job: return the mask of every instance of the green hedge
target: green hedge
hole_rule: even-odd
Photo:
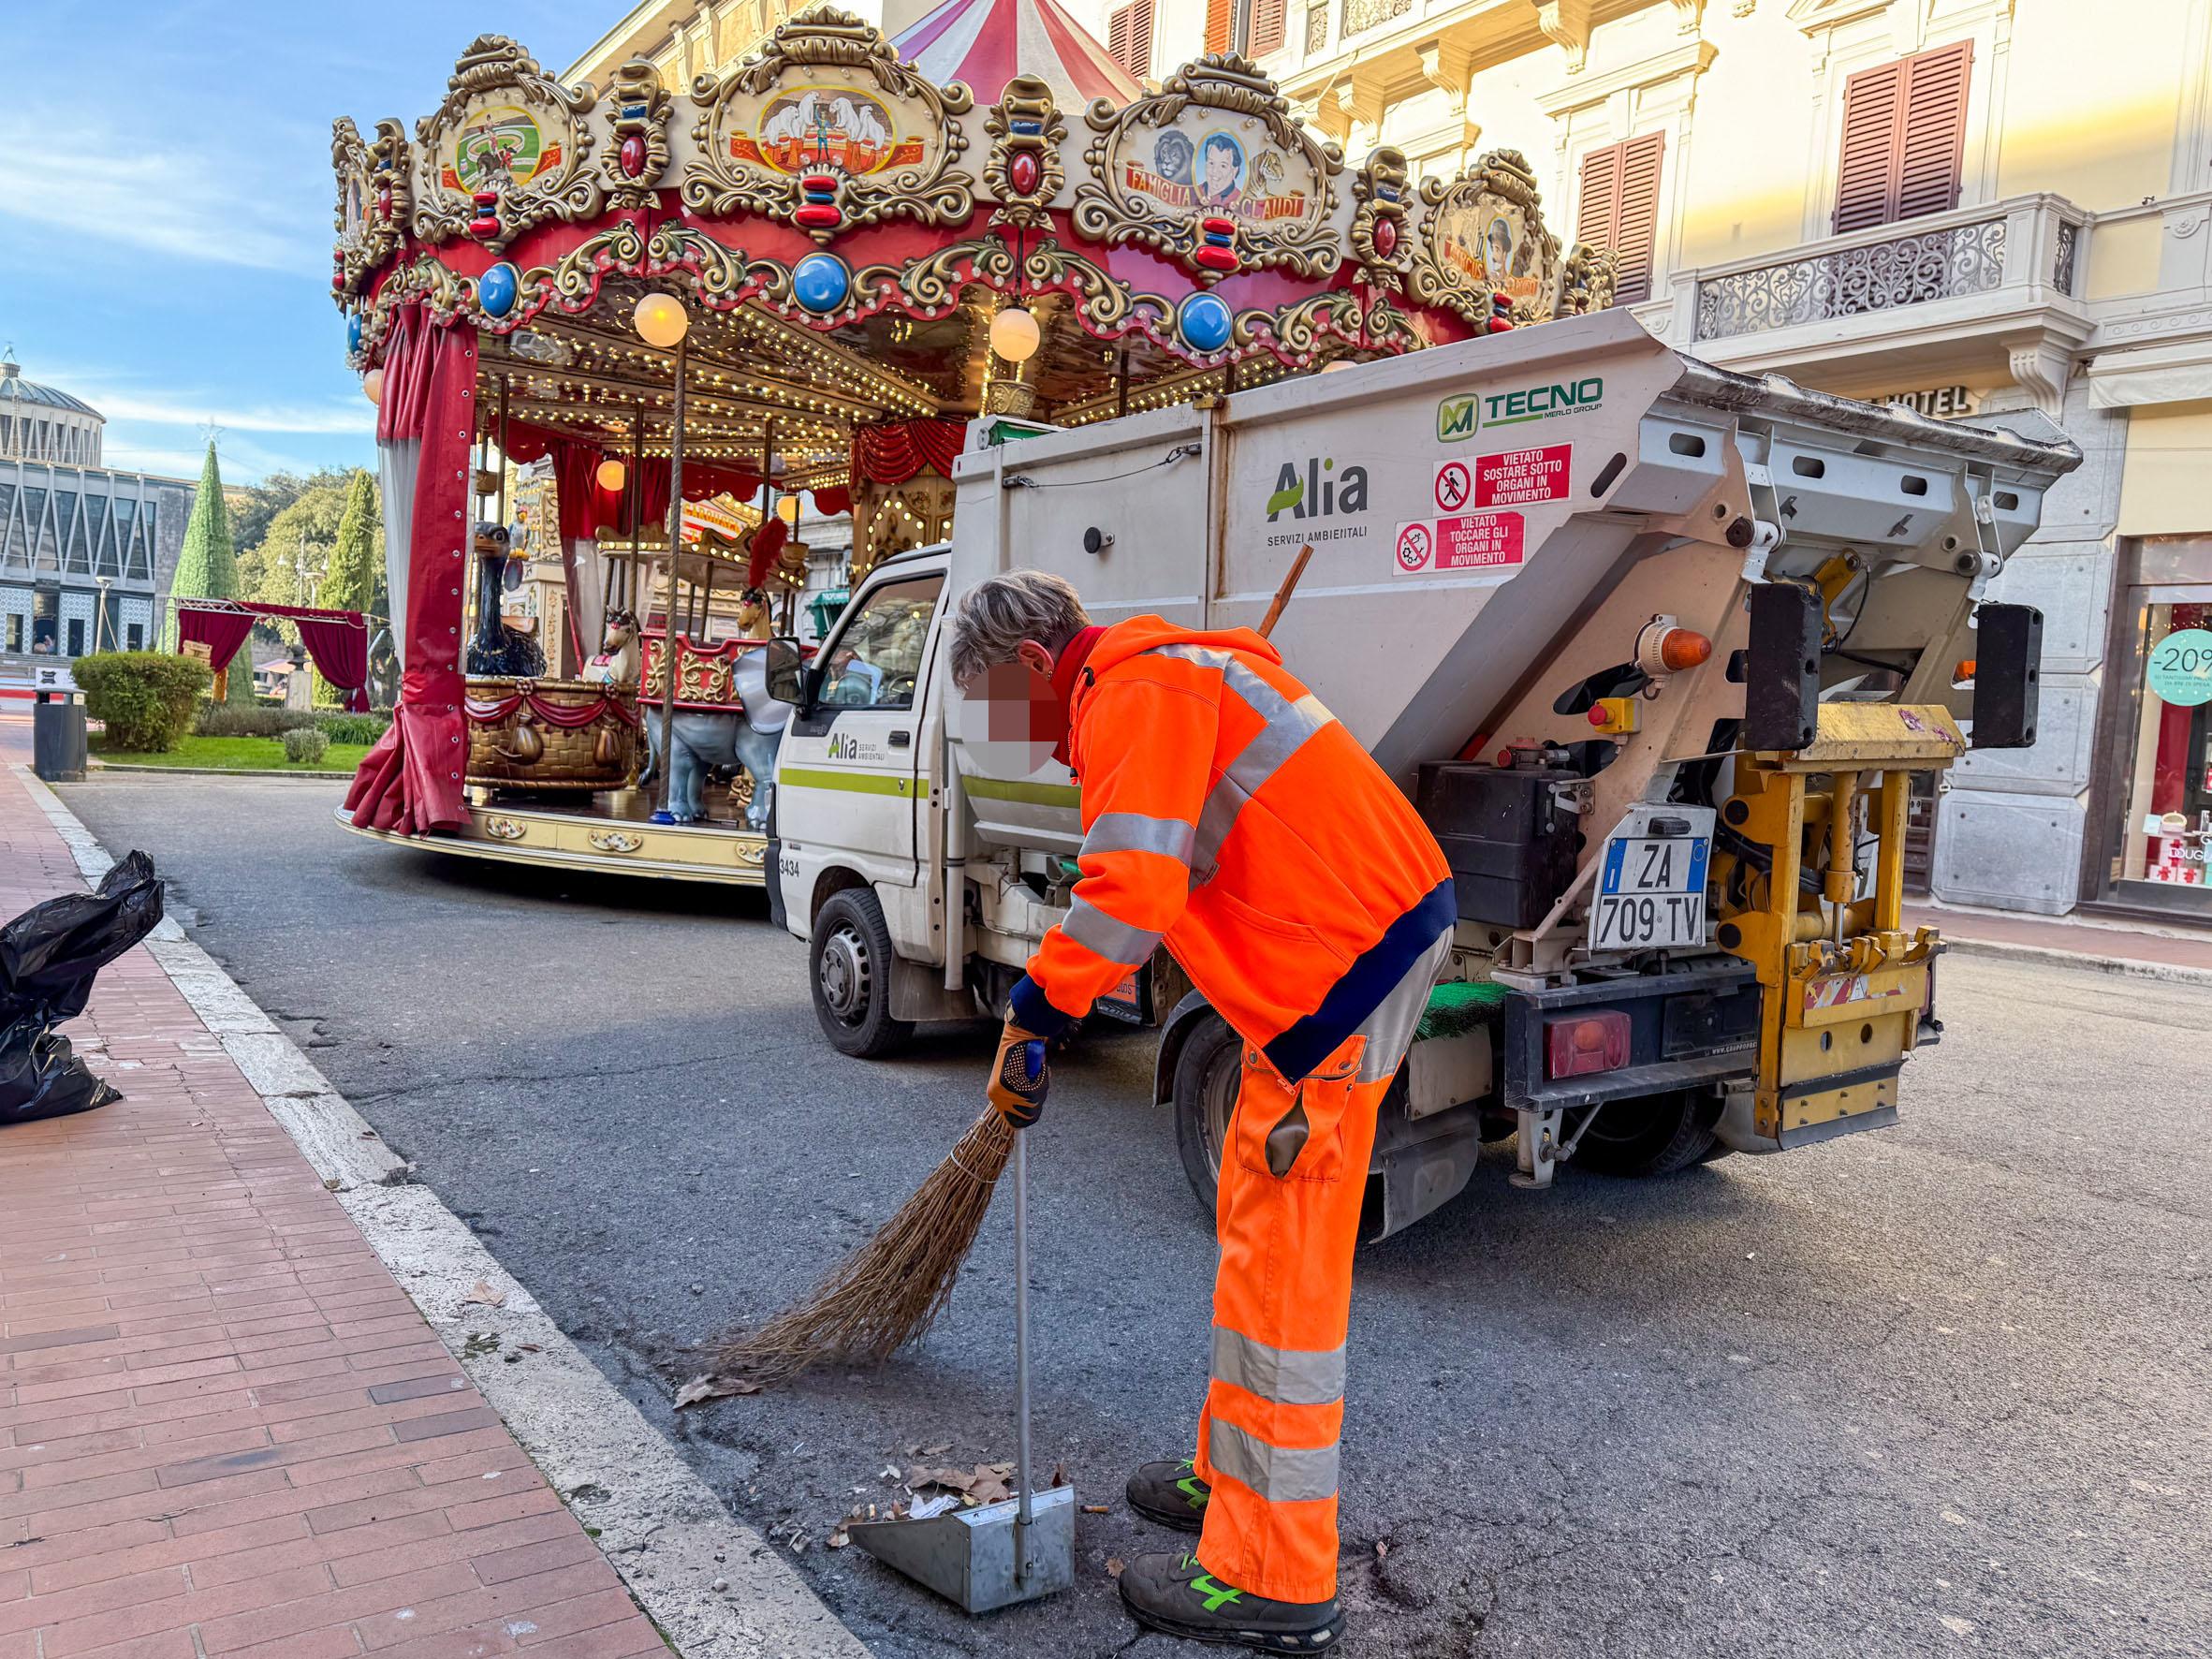
[[[197,735],[211,737],[256,737],[281,739],[287,731],[317,728],[333,743],[373,743],[380,739],[390,721],[388,713],[354,714],[338,712],[202,703],[193,728]]]
[[[196,699],[209,687],[212,677],[207,666],[190,657],[156,652],[110,652],[79,657],[73,665],[74,679],[84,693],[88,715],[105,724],[108,746],[122,751],[152,753],[168,751],[192,725]]]
[[[317,712],[315,725],[331,742],[341,744],[373,744],[381,739],[390,723],[389,713],[357,713],[326,712]]]
[[[315,765],[323,759],[330,744],[330,739],[323,731],[313,727],[286,730],[282,740],[286,761],[298,765]]]

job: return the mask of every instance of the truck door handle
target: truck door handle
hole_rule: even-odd
[[[911,733],[904,729],[894,729],[888,735],[888,743],[894,747],[908,747],[911,742]]]

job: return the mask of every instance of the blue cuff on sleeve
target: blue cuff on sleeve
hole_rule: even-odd
[[[1010,1013],[1016,1023],[1037,1037],[1055,1037],[1075,1022],[1075,1019],[1051,1004],[1034,981],[1026,974],[1014,987],[1010,996]]]

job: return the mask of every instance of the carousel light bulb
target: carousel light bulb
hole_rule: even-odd
[[[689,328],[688,315],[680,301],[667,294],[653,293],[643,297],[636,306],[633,321],[637,333],[647,344],[662,349],[671,348],[683,339]]]
[[[371,404],[380,404],[385,382],[385,371],[380,367],[372,367],[362,376],[362,389]]]
[[[1041,331],[1035,316],[1026,307],[1010,304],[994,315],[989,329],[989,341],[992,350],[1005,361],[1015,364],[1025,362],[1037,351],[1041,339]]]
[[[622,491],[626,479],[626,469],[622,460],[609,458],[601,462],[595,471],[596,481],[602,490],[610,493]]]

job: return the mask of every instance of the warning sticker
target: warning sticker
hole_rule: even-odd
[[[1568,495],[1572,445],[1560,445],[1505,452],[1478,458],[1475,464],[1474,507],[1504,507],[1564,499]],[[1443,506],[1440,472],[1439,505]]]
[[[1402,574],[1416,574],[1520,565],[1524,560],[1524,520],[1516,512],[1492,512],[1443,517],[1433,521],[1413,521],[1398,526],[1393,567]]]
[[[1468,462],[1455,460],[1441,463],[1435,471],[1433,495],[1436,510],[1444,514],[1458,513],[1468,507],[1472,493],[1472,479]]]

